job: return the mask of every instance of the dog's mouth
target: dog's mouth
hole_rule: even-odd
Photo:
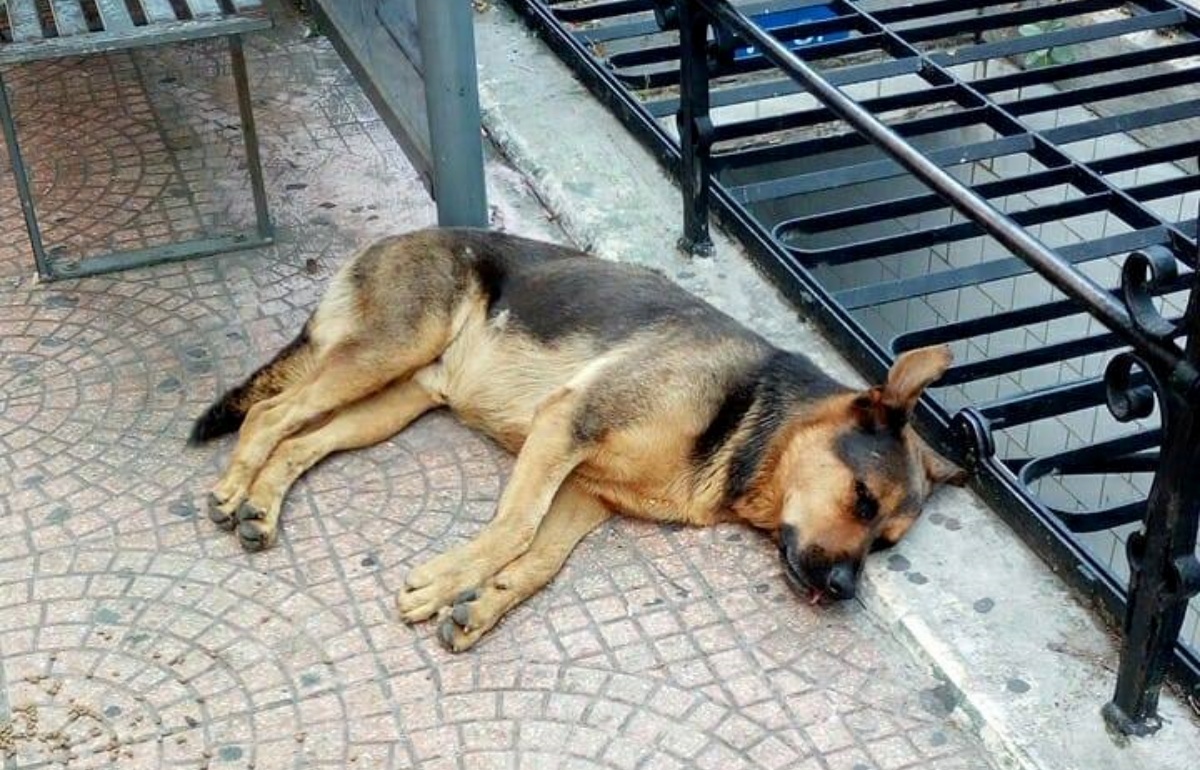
[[[792,564],[789,559],[785,557],[781,559],[784,565],[784,573],[785,579],[789,585],[797,594],[805,599],[810,606],[815,606],[823,603],[828,599],[825,591],[811,584]]]

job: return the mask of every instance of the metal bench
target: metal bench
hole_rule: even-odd
[[[256,216],[256,232],[212,237],[78,259],[47,252],[44,246],[27,169],[19,147],[13,114],[2,75],[0,79],[0,118],[39,275],[44,280],[91,275],[265,245],[272,241],[272,228],[268,212],[241,35],[272,26],[259,0],[48,0],[8,0],[3,12],[8,25],[0,29],[0,67],[42,60],[110,53],[131,49],[223,37],[228,40]],[[49,14],[38,10],[48,5]]]

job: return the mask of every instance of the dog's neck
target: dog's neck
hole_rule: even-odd
[[[833,412],[843,411],[853,392],[834,383],[829,388],[823,382],[818,389],[804,391],[794,388],[758,395],[741,422],[730,443],[730,451],[724,483],[725,495],[724,507],[736,518],[762,529],[774,529],[778,524],[786,490],[787,474],[780,472],[786,457],[794,458],[795,442],[798,435]]]
[[[786,450],[795,435],[807,422],[798,409],[796,414],[788,415],[781,420],[782,427],[776,428],[751,475],[749,481],[737,496],[726,501],[729,511],[735,518],[760,529],[773,530],[778,526],[785,492],[778,472]]]

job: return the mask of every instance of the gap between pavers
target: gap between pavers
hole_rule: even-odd
[[[930,694],[933,706],[956,712],[984,741],[1000,766],[1046,770],[1180,770],[1193,767],[1200,756],[1200,729],[1190,709],[1167,691],[1161,702],[1165,725],[1158,735],[1119,747],[1107,734],[1098,709],[1111,697],[1117,659],[1114,636],[976,495],[955,488],[935,495],[911,535],[891,552],[870,559],[863,578],[862,602],[918,659],[930,666],[945,684]],[[653,266],[781,346],[802,351],[836,377],[852,385],[863,382],[842,357],[754,269],[741,246],[714,227],[715,257],[689,260],[673,248],[681,230],[681,194],[656,161],[586,89],[510,9],[495,5],[475,18],[484,126],[495,144],[522,173],[571,239],[600,256]]]

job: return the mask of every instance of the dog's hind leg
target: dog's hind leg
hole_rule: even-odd
[[[430,617],[464,591],[478,585],[528,549],[560,486],[585,456],[585,449],[574,434],[574,417],[578,406],[577,395],[569,386],[551,397],[539,409],[532,423],[529,435],[518,455],[512,476],[501,498],[496,516],[474,540],[434,558],[410,572],[398,601],[402,617],[409,622],[417,622]]]
[[[265,549],[277,540],[280,513],[286,494],[295,481],[313,466],[332,453],[371,446],[396,434],[424,413],[440,405],[436,398],[413,380],[409,379],[387,387],[383,390],[336,412],[329,420],[306,432],[283,440],[256,477],[245,500],[238,509],[235,517],[217,520],[218,525],[232,528],[236,523],[238,538],[244,548],[253,551]]]
[[[439,639],[452,651],[459,652],[470,648],[508,612],[542,588],[557,574],[573,549],[583,538],[610,517],[611,513],[603,503],[568,480],[560,490],[528,550],[479,586],[460,595],[452,606],[443,608],[438,631]]]
[[[433,361],[445,346],[445,326],[415,334],[404,348],[380,345],[372,346],[354,340],[339,344],[324,354],[313,370],[296,386],[271,399],[256,404],[248,413],[226,473],[214,488],[209,499],[210,516],[220,520],[231,517],[243,501],[253,480],[281,441],[334,412],[381,390],[390,383],[410,377],[418,369]]]

